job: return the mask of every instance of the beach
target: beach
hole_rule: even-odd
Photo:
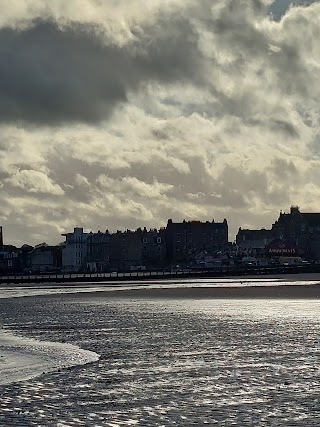
[[[202,299],[206,298],[247,299],[251,299],[260,298],[265,299],[272,298],[312,299],[320,297],[320,274],[306,273],[307,274],[283,275],[273,275],[261,277],[251,276],[244,276],[235,278],[231,277],[208,279],[153,280],[140,282],[120,282],[106,283],[94,288],[93,293],[98,292],[102,296],[108,298],[171,298]],[[91,294],[90,286],[86,285],[81,285],[81,292],[75,293],[76,297],[85,297]]]
[[[304,285],[299,284],[285,285],[277,285],[271,286],[237,286],[231,287],[227,286],[205,287],[174,287],[152,288],[146,288],[104,291],[98,293],[103,297],[112,298],[166,298],[189,299],[279,299],[312,299],[320,297],[320,284]],[[75,294],[80,298],[84,298],[92,293],[83,292]]]
[[[7,426],[155,426],[241,425],[270,426],[318,426],[320,421],[318,367],[320,352],[318,333],[320,326],[320,305],[317,280],[293,281],[270,279],[256,280],[239,278],[235,281],[229,280],[211,282],[136,284],[131,288],[124,284],[119,288],[101,286],[64,289],[21,289],[12,294],[10,290],[1,290],[0,307],[0,321],[3,327],[0,338],[0,372],[6,383],[0,383],[0,425]]]

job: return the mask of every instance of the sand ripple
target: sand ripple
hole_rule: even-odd
[[[65,341],[100,354],[100,359],[85,366],[76,366],[45,374],[35,379],[0,387],[0,425],[7,426],[251,426],[320,426],[319,338],[320,316],[320,301],[258,301],[112,300],[99,296],[80,299],[71,297],[39,298],[8,300],[0,306],[2,321],[14,331],[41,341]]]

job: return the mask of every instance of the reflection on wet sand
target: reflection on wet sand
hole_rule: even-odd
[[[102,355],[95,363],[44,374],[39,378],[1,387],[0,425],[108,426],[139,425],[189,426],[193,425],[318,426],[320,417],[318,401],[320,390],[318,378],[320,349],[318,334],[320,323],[320,300],[267,299],[246,300],[175,298],[116,298],[97,293],[90,295],[63,295],[9,299],[0,301],[1,321],[16,333],[41,340],[70,343]]]

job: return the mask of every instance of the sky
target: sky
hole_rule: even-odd
[[[0,0],[0,223],[3,227],[5,242],[17,245],[45,242],[54,244],[64,240],[60,233],[72,231],[75,226],[94,231],[134,229],[138,227],[157,228],[165,226],[168,220],[228,220],[231,242],[239,228],[269,228],[278,217],[280,208],[287,212],[292,204],[297,204],[303,212],[320,212],[320,84],[320,1],[258,0],[83,0]]]

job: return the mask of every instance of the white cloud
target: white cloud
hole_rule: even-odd
[[[310,7],[284,8],[277,21],[268,16],[271,1],[226,0],[213,2],[180,1],[120,2],[91,0],[4,2],[0,1],[3,13],[0,19],[0,28],[11,26],[18,28],[35,20],[55,19],[62,31],[71,24],[95,24],[101,39],[122,49],[134,41],[136,51],[145,55],[131,61],[129,70],[115,68],[108,75],[110,87],[120,82],[125,94],[119,102],[109,104],[106,113],[100,104],[101,98],[90,92],[88,99],[84,96],[76,111],[81,120],[50,121],[50,114],[41,121],[41,126],[29,119],[37,116],[37,106],[32,100],[25,105],[29,122],[13,121],[14,109],[10,121],[1,125],[0,152],[0,195],[3,201],[0,210],[0,221],[13,243],[61,240],[58,234],[79,224],[87,228],[133,228],[139,226],[159,227],[170,217],[176,219],[229,220],[231,239],[239,226],[268,227],[276,219],[279,209],[287,209],[291,203],[300,205],[302,210],[319,210],[316,203],[320,177],[320,116],[318,79],[320,63],[319,31],[320,3],[315,1]],[[79,56],[88,62],[88,51],[76,44],[76,30],[74,42]],[[95,107],[98,112],[99,121],[82,120]],[[46,79],[41,79],[42,84],[36,88],[41,96],[46,94]],[[141,72],[132,85],[130,72]],[[77,73],[65,82],[77,84]],[[70,103],[68,113],[72,117],[74,104]],[[0,91],[0,105],[6,95]],[[14,90],[24,89],[15,83]],[[61,68],[65,58],[60,56]],[[90,88],[101,88],[90,83]],[[120,61],[117,66],[129,63]]]
[[[39,193],[55,195],[60,196],[64,194],[64,192],[60,186],[56,184],[44,173],[40,171],[32,170],[19,170],[18,172],[5,180],[5,181],[15,187],[19,187],[27,192],[34,193]]]

